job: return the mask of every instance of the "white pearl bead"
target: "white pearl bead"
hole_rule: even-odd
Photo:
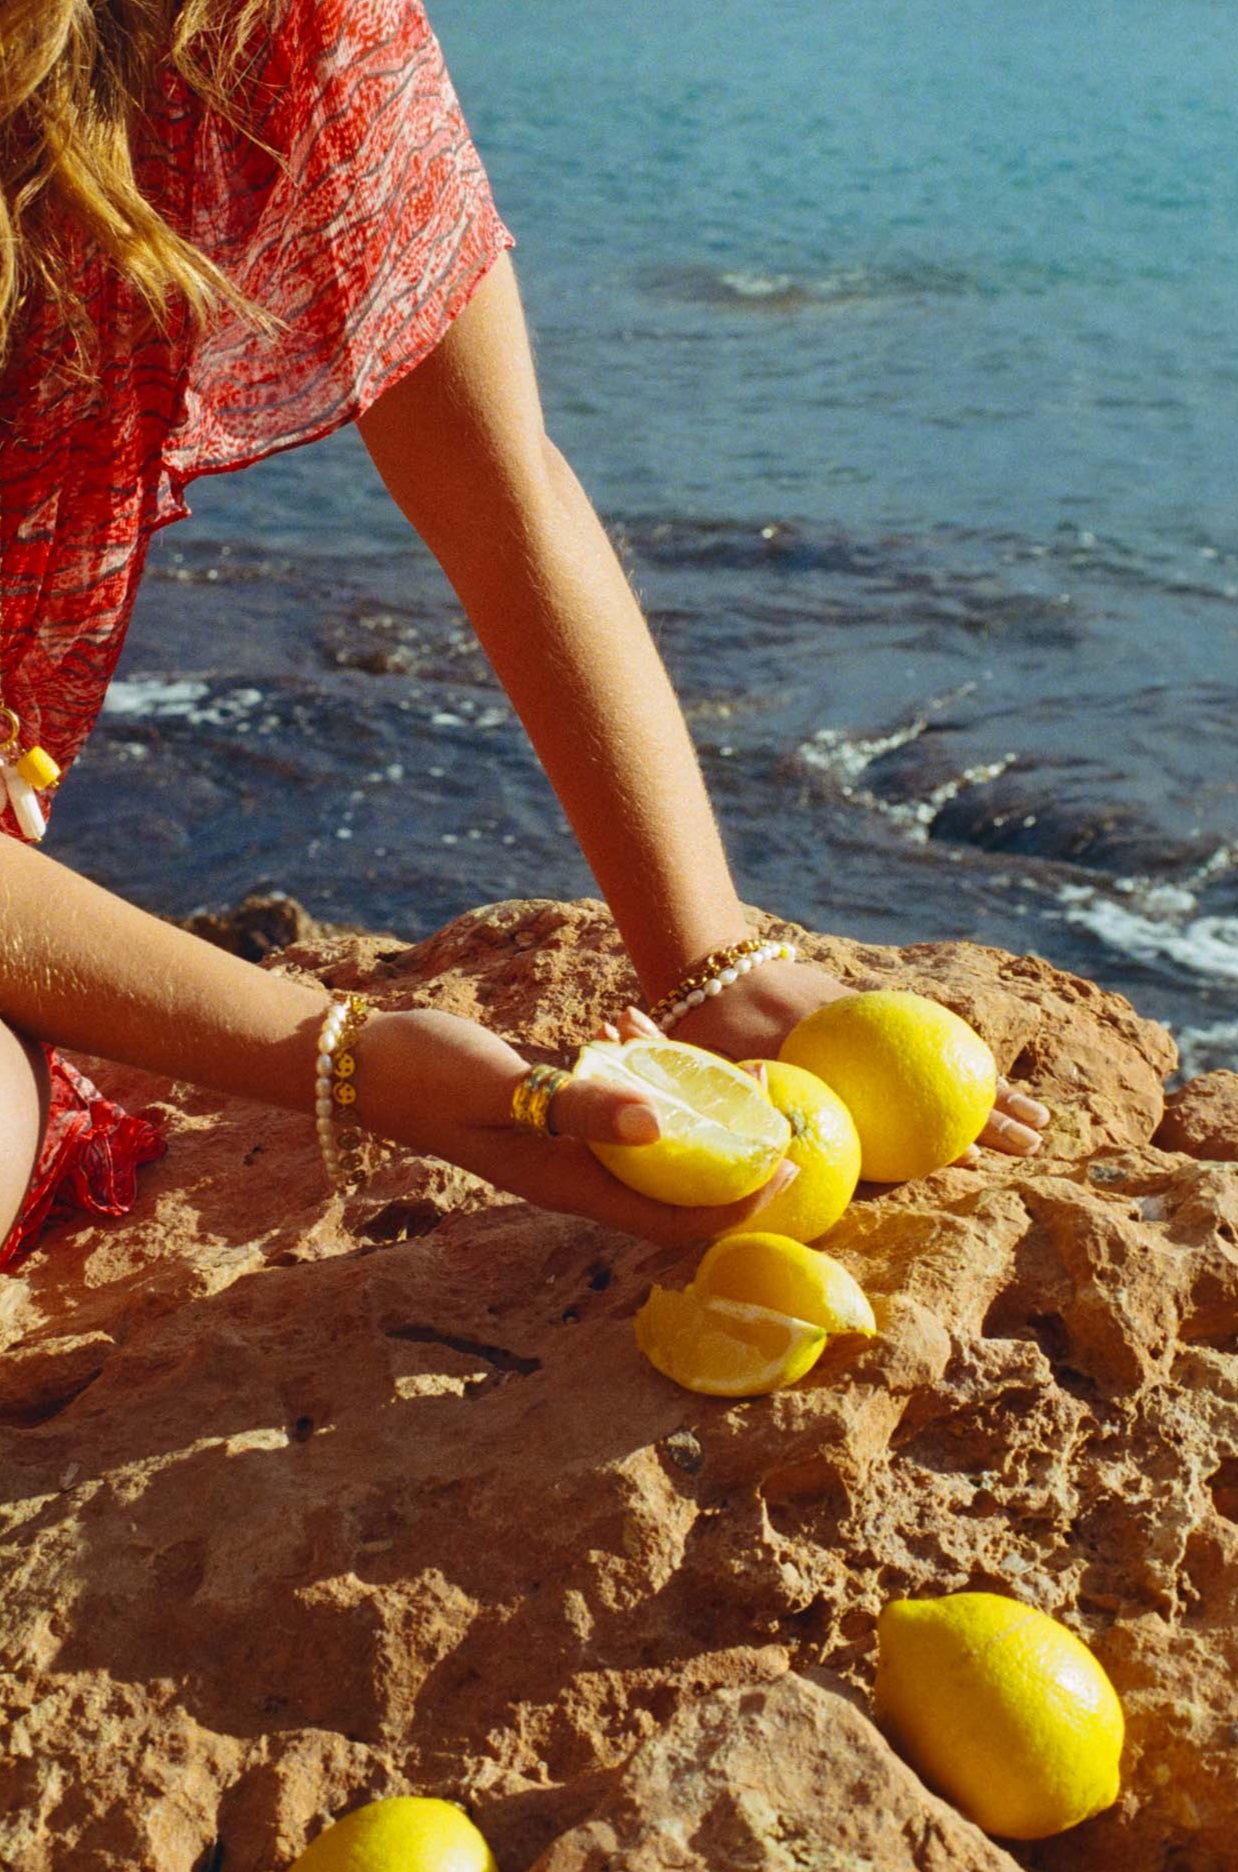
[[[326,1051],[321,1051],[318,1055],[316,1061],[316,1067],[319,1075],[330,1075],[333,1063],[331,1053]]]
[[[704,992],[700,989],[694,989],[687,995],[686,999],[690,1007],[698,1006],[702,1004],[705,998]]]
[[[723,986],[729,986],[734,984],[738,977],[736,968],[732,967],[728,967],[722,971],[718,979]]]
[[[707,996],[714,997],[720,994],[723,986],[722,982],[719,978],[715,977],[708,980],[704,986],[704,992]]]
[[[325,1070],[319,1073],[315,1080],[315,1087],[318,1094],[330,1092],[332,1082],[330,1072]]]
[[[744,974],[749,973],[753,965],[752,956],[746,955],[737,960],[736,967],[739,973]]]
[[[330,1118],[332,1111],[332,1100],[328,1094],[320,1094],[316,1102],[316,1111],[319,1117]]]
[[[675,1003],[670,1012],[670,1019],[677,1019],[681,1018],[688,1012],[689,1006],[689,1002],[685,999],[681,999]]]

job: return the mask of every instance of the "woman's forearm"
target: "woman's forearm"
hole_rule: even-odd
[[[690,737],[658,652],[605,532],[568,464],[547,445],[545,485],[528,511],[525,533],[467,568],[460,589],[471,620],[527,730],[622,934],[629,954],[651,999],[672,986],[697,957],[748,933]]]
[[[323,990],[266,972],[127,903],[16,839],[0,836],[0,1017],[25,1035],[273,1105],[311,1110],[316,1043],[326,1004]]]
[[[547,439],[513,272],[505,255],[431,355],[361,417],[359,428],[393,497],[441,562],[522,719],[620,928],[647,993],[660,996],[701,955],[748,933],[690,738],[642,615],[605,532],[573,473]]]

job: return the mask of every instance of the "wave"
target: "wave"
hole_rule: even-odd
[[[964,270],[926,261],[880,266],[838,266],[819,273],[795,273],[752,267],[675,264],[642,268],[637,276],[640,287],[655,296],[683,303],[752,312],[788,312],[810,307],[841,308],[883,301],[966,296],[983,290],[976,276]]]

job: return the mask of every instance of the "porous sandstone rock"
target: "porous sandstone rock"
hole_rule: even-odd
[[[612,1868],[690,1865],[666,1843],[701,1818],[713,1867],[786,1865],[764,1801],[818,1814],[812,1866],[899,1868],[876,1808],[896,1797],[923,1872],[960,1865],[938,1802],[895,1764],[868,1717],[877,1611],[887,1597],[987,1587],[1039,1604],[1092,1644],[1122,1695],[1130,1727],[1119,1804],[1082,1828],[1034,1846],[976,1846],[971,1864],[1077,1872],[1221,1872],[1234,1863],[1238,1573],[1238,1166],[1154,1146],[1173,1043],[1120,998],[1040,962],[965,944],[888,949],[813,936],[753,914],[858,987],[897,983],[939,996],[985,1032],[1003,1068],[1054,1108],[1042,1153],[860,1194],[828,1241],[873,1298],[879,1337],[835,1344],[799,1387],[742,1404],[690,1395],[655,1373],[636,1351],[630,1322],[651,1281],[686,1282],[693,1261],[583,1222],[541,1213],[444,1164],[384,1154],[355,1199],[325,1194],[308,1121],[103,1068],[110,1091],[163,1114],[172,1143],[126,1222],[62,1226],[0,1286],[0,1463],[4,1524],[0,1588],[0,1865],[21,1872],[281,1872],[332,1814],[384,1793],[422,1792],[466,1800],[507,1872],[607,1863],[588,1843],[616,1831]],[[274,962],[398,1006],[433,1005],[480,1017],[539,1057],[564,1057],[636,988],[602,907],[521,902],[476,911],[420,945],[323,933]],[[774,1730],[798,1735],[796,1784],[749,1785]],[[844,1703],[837,1749],[820,1756],[821,1705],[800,1680]],[[657,1820],[642,1828],[634,1791],[658,1786]]]
[[[1185,1152],[1196,1157],[1220,1161],[1238,1161],[1238,1073],[1225,1070],[1217,1070],[1199,1076],[1170,1095],[1155,1141],[1162,1149]]]

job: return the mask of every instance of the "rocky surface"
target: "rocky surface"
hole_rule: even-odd
[[[1186,1152],[1196,1157],[1220,1161],[1238,1161],[1238,1073],[1217,1069],[1190,1081],[1168,1097],[1164,1116],[1154,1141],[1165,1150]]]
[[[0,1589],[0,1865],[17,1872],[280,1872],[331,1814],[385,1792],[430,1792],[468,1802],[507,1872],[673,1867],[1084,1872],[1221,1872],[1232,1865],[1238,1808],[1238,1164],[1164,1147],[1162,1085],[1174,1062],[1171,1041],[1119,998],[1040,962],[964,945],[889,950],[809,936],[761,918],[858,986],[897,982],[940,996],[987,1034],[1002,1067],[1054,1107],[1045,1151],[859,1196],[828,1241],[873,1297],[880,1337],[836,1344],[798,1388],[743,1404],[693,1397],[652,1372],[635,1349],[630,1320],[652,1279],[686,1280],[692,1260],[518,1203],[439,1163],[388,1159],[350,1204],[324,1194],[308,1122],[108,1069],[109,1090],[164,1114],[173,1144],[124,1224],[63,1226],[0,1287],[0,1476],[5,1507]],[[904,1770],[868,1719],[876,1612],[887,1597],[967,1588],[1008,1591],[1060,1617],[1096,1648],[1127,1706],[1129,1738],[1119,1805],[1082,1828],[1032,1847],[985,1842]],[[431,1003],[481,1017],[544,1058],[570,1051],[634,986],[598,905],[511,904],[472,914],[422,945],[321,934],[278,960],[399,1005]]]

